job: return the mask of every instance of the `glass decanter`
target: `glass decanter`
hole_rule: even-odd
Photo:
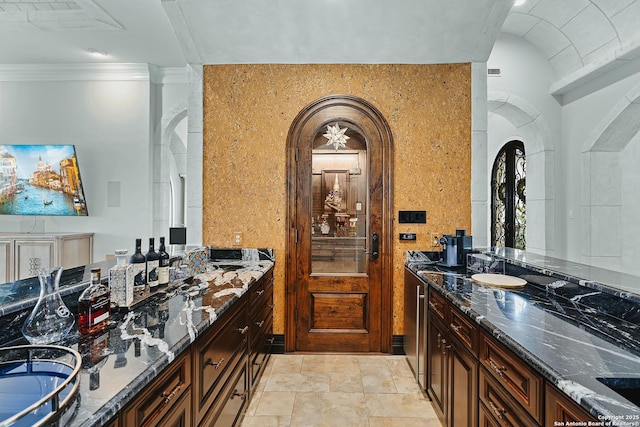
[[[22,332],[25,338],[32,344],[48,344],[59,341],[66,336],[73,326],[75,321],[73,315],[62,300],[59,291],[59,282],[63,270],[61,266],[53,268],[46,268],[38,270],[38,276],[40,284],[40,294],[36,305],[22,327]]]

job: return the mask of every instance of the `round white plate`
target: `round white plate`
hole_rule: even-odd
[[[485,285],[501,287],[508,288],[517,288],[525,286],[528,282],[526,280],[513,276],[498,274],[475,274],[471,276],[472,280],[480,284]]]

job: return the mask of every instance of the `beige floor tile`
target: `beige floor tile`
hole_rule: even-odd
[[[434,414],[434,418],[385,418],[369,417],[369,427],[441,427],[441,423]]]
[[[272,355],[268,364],[270,367],[270,373],[300,373],[303,360],[303,356],[299,355],[283,355],[279,354],[277,355]]]
[[[358,356],[340,355],[304,355],[301,371],[303,373],[319,373],[326,374],[330,373],[337,374],[349,374],[351,375],[359,373],[359,369]]]
[[[413,394],[365,394],[365,397],[370,417],[393,417],[416,418],[420,418],[424,417],[430,403],[427,399]]]
[[[296,395],[296,392],[290,392],[264,391],[260,397],[260,400],[253,415],[259,416],[272,415],[282,415],[291,416]]]
[[[330,379],[330,391],[334,392],[363,393],[363,385],[362,378],[359,374],[353,375],[339,373],[335,374],[331,374]]]
[[[291,420],[291,426],[307,427],[314,426],[346,426],[355,427],[359,426],[368,427],[368,421],[367,410],[363,393],[347,393],[333,392],[331,393],[297,393]]]
[[[288,374],[284,373],[276,373],[272,372],[265,386],[265,392],[272,391],[309,392],[326,392],[330,391],[330,379],[329,375],[315,374],[308,374],[292,373]]]
[[[291,416],[245,416],[241,424],[241,427],[287,427],[291,425]]]

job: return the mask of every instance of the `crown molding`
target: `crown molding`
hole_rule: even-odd
[[[0,64],[0,81],[8,82],[13,81],[17,82],[40,81],[152,81],[156,83],[186,83],[186,68],[163,68],[144,63],[103,63],[100,64]]]

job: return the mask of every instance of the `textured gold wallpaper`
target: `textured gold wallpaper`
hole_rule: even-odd
[[[276,255],[275,286],[274,333],[284,334],[284,268],[286,237],[286,140],[290,125],[300,110],[316,99],[332,94],[347,94],[366,99],[384,115],[390,126],[394,140],[394,218],[393,277],[394,305],[393,335],[403,334],[403,271],[405,250],[430,250],[433,234],[453,234],[458,227],[470,231],[471,217],[470,181],[471,177],[471,65],[464,64],[407,65],[298,65],[276,64],[244,65],[209,65],[204,67],[204,102],[203,243],[218,247],[231,247],[233,232],[242,232],[242,247],[273,247]],[[398,210],[427,210],[427,224],[397,224]],[[417,242],[399,242],[399,232],[417,232]]]

